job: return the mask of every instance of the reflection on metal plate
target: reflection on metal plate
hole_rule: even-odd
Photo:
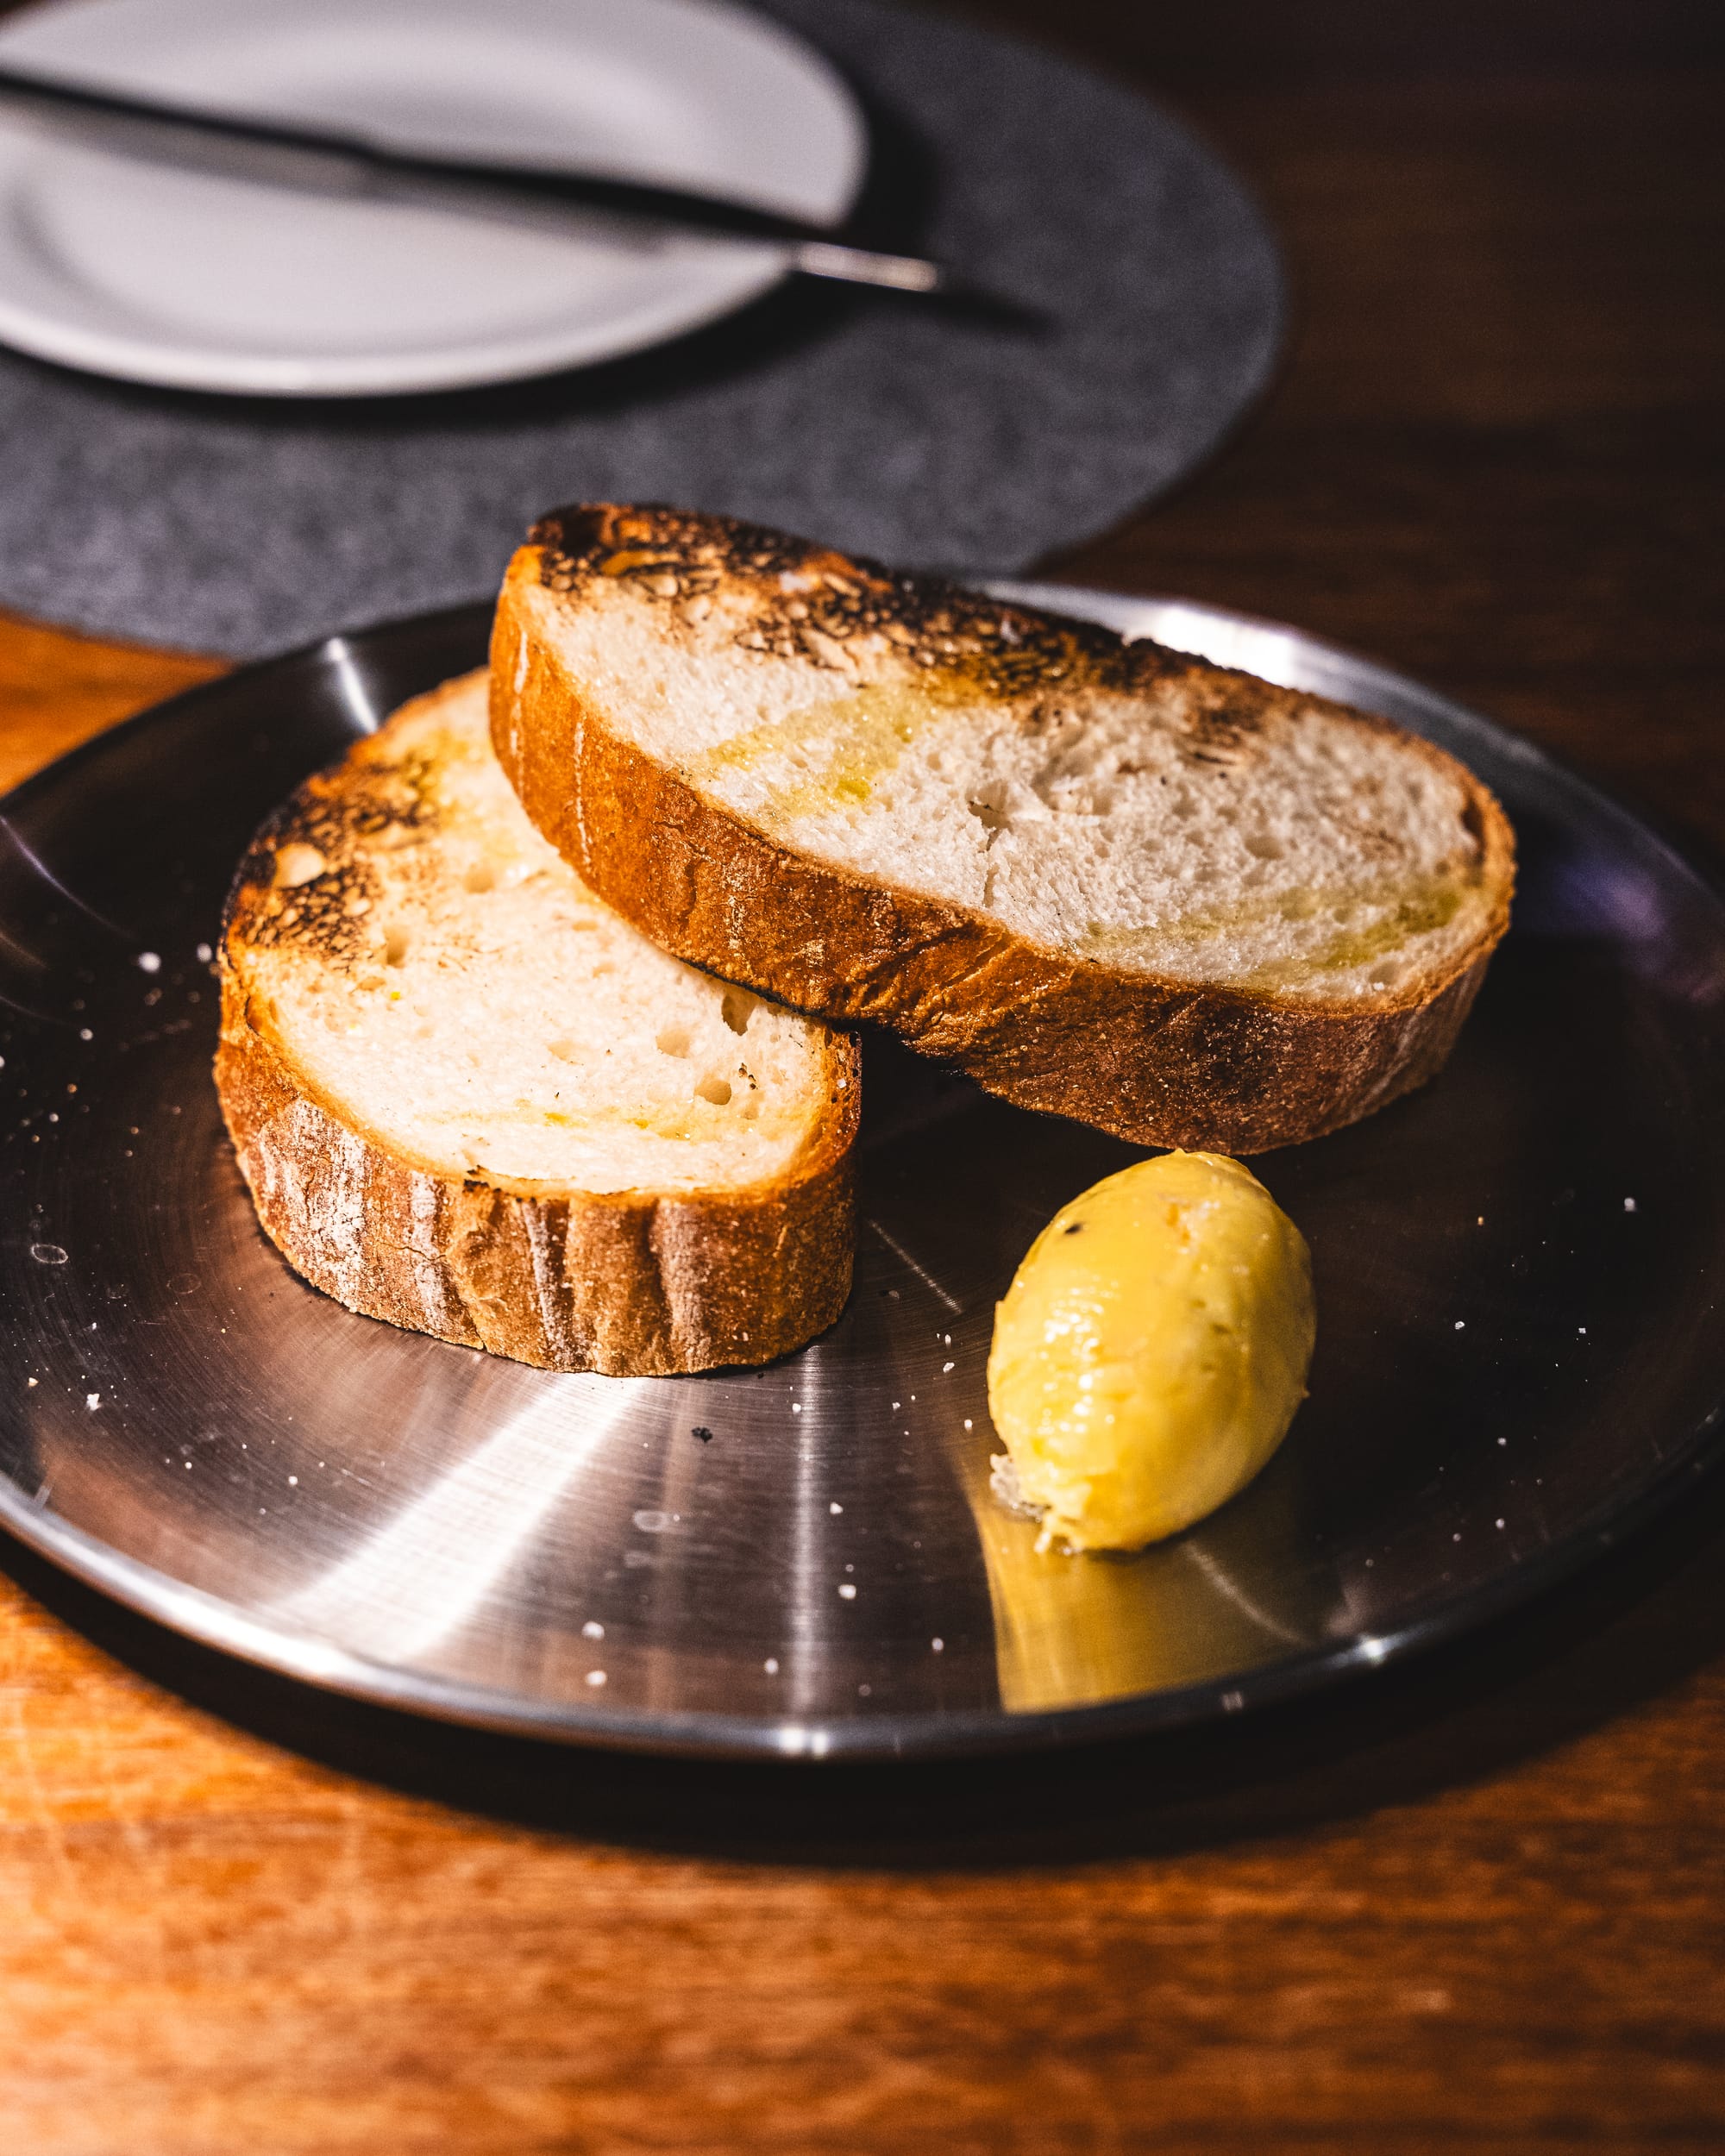
[[[993,1749],[1228,1713],[1376,1663],[1529,1593],[1699,1468],[1725,1379],[1716,1312],[1725,1235],[1719,1120],[1725,913],[1704,882],[1631,818],[1518,743],[1402,679],[1283,629],[1190,605],[1059,592],[1054,603],[1394,715],[1456,748],[1504,795],[1523,846],[1518,918],[1451,1067],[1436,1084],[1353,1130],[1260,1164],[1314,1248],[1321,1323],[1312,1394],[1280,1456],[1243,1496],[1176,1541],[1132,1557],[1037,1555],[1033,1528],[992,1498],[984,1369],[994,1302],[1037,1230],[1060,1204],[1134,1154],[1098,1133],[1004,1106],[884,1040],[868,1041],[858,1281],[840,1324],[806,1351],[763,1370],[641,1382],[546,1375],[354,1317],[298,1281],[260,1235],[224,1139],[209,1075],[217,1006],[208,959],[229,872],[254,825],[279,797],[398,701],[483,656],[486,611],[473,608],[344,638],[191,693],[69,757],[10,798],[0,837],[0,1516],[15,1533],[133,1605],[230,1650],[338,1689],[430,1713],[593,1741],[812,1756]]]

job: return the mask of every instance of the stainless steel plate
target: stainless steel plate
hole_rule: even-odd
[[[1699,1471],[1720,1424],[1725,912],[1703,881],[1642,824],[1527,746],[1405,680],[1291,631],[1189,604],[1061,592],[1065,607],[1390,713],[1461,752],[1505,798],[1523,848],[1517,920],[1452,1065],[1435,1085],[1352,1131],[1261,1163],[1314,1247],[1321,1321],[1311,1398],[1272,1467],[1241,1497],[1179,1540],[1131,1558],[1036,1557],[1030,1527],[991,1503],[983,1370],[994,1300],[1049,1213],[1132,1153],[1095,1132],[998,1105],[882,1042],[869,1042],[858,1285],[840,1325],[806,1352],[760,1373],[641,1382],[546,1376],[354,1317],[293,1277],[260,1233],[223,1138],[209,1075],[216,1006],[206,962],[231,865],[266,810],[397,702],[482,658],[487,610],[469,608],[336,640],[179,698],[59,763],[9,798],[0,828],[0,1517],[17,1537],[133,1606],[203,1639],[320,1684],[440,1716],[588,1741],[706,1752],[828,1756],[995,1750],[1218,1716],[1328,1682],[1481,1620],[1570,1568]]]

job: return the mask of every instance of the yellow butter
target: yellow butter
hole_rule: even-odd
[[[1274,1454],[1305,1392],[1315,1326],[1309,1255],[1301,1233],[1245,1167],[1217,1154],[1175,1152],[1138,1163],[1099,1183],[1057,1213],[1027,1253],[998,1310],[988,1372],[990,1413],[1006,1449],[1012,1493],[1043,1515],[1044,1541],[1058,1538],[1074,1549],[1136,1548],[1188,1527],[1241,1489]]]

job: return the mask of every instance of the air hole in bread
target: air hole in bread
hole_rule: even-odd
[[[409,939],[405,931],[398,928],[392,928],[385,931],[383,960],[389,967],[399,967],[405,962],[409,948]]]
[[[464,887],[469,893],[480,894],[491,892],[495,888],[497,881],[496,871],[489,862],[479,862],[469,867],[463,878]]]
[[[731,1097],[731,1087],[727,1080],[716,1076],[707,1076],[699,1081],[694,1089],[697,1095],[716,1106],[727,1106]]]
[[[1260,831],[1249,834],[1245,840],[1246,850],[1257,859],[1273,862],[1283,858],[1286,850],[1280,839],[1270,832]]]
[[[739,1036],[745,1034],[756,999],[749,992],[734,987],[726,990],[722,1000],[721,1014],[727,1027]]]
[[[692,1038],[690,1029],[686,1025],[675,1024],[662,1027],[656,1036],[656,1045],[662,1053],[673,1057],[686,1057],[689,1052]]]

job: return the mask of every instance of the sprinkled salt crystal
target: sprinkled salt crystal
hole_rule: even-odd
[[[854,1600],[857,1591],[854,1583],[845,1583],[838,1585],[837,1593],[842,1599]]]
[[[966,1418],[963,1422],[963,1426],[965,1430],[969,1431],[973,1429],[974,1426],[972,1419]]]
[[[1456,1320],[1454,1326],[1454,1329],[1458,1331],[1465,1329],[1465,1321],[1462,1320]]]
[[[843,1505],[837,1501],[831,1501],[829,1507],[830,1514],[835,1516],[840,1515],[844,1509]]]
[[[605,1629],[603,1625],[595,1620],[588,1620],[582,1626],[582,1636],[589,1639],[596,1640],[602,1639],[605,1636]]]
[[[660,1510],[637,1510],[632,1515],[633,1524],[637,1530],[645,1532],[661,1532],[666,1530],[671,1523],[669,1515]]]
[[[213,955],[211,946],[207,943],[200,942],[196,947],[196,956],[199,962],[207,964],[211,961]]]
[[[32,1376],[27,1379],[27,1388],[36,1388],[39,1382],[35,1377]]]
[[[591,1687],[597,1688],[603,1687],[607,1681],[606,1672],[602,1670],[594,1670],[586,1673],[586,1683]]]
[[[764,1671],[770,1676],[775,1676],[779,1673],[780,1664],[776,1658],[768,1657],[763,1663]]]
[[[91,1029],[85,1027],[80,1029],[78,1037],[81,1041],[88,1042],[93,1040],[93,1032]]]
[[[871,1686],[866,1683],[862,1683],[857,1687],[859,1696],[867,1697],[871,1695]]]
[[[298,1477],[295,1475],[291,1475],[287,1479],[290,1487],[297,1487],[298,1482]]]
[[[954,1362],[949,1360],[942,1364],[943,1374],[950,1373],[956,1366]]]
[[[1499,1530],[1502,1530],[1506,1524],[1504,1519],[1499,1518],[1495,1522],[1496,1527]]]
[[[89,1409],[93,1410],[99,1408],[101,1397],[100,1392],[91,1392],[86,1395],[86,1405]]]
[[[791,1412],[798,1413],[802,1412],[801,1403],[793,1402],[791,1406]]]
[[[1637,1210],[1637,1200],[1633,1197],[1626,1197],[1623,1200],[1623,1209],[1626,1213],[1634,1213]]]
[[[931,1651],[937,1654],[944,1652],[944,1643],[943,1639],[937,1637],[931,1640]]]
[[[147,974],[153,975],[160,971],[162,962],[160,955],[153,951],[146,950],[137,953],[135,962],[138,968]]]

